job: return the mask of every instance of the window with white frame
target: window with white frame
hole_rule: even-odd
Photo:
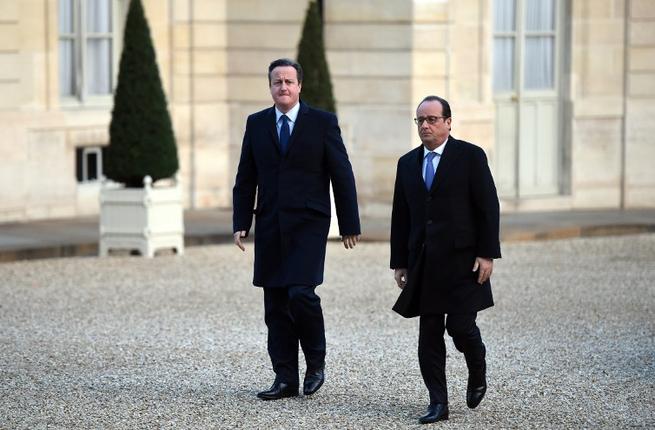
[[[516,20],[516,0],[495,0],[494,6],[494,62],[493,85],[495,91],[516,91],[515,63],[517,31]]]
[[[75,98],[82,101],[92,96],[106,96],[112,94],[114,74],[113,68],[114,50],[114,0],[58,0],[59,26],[59,79],[60,97],[65,98]]]
[[[556,29],[555,0],[525,0],[525,46],[524,69],[525,76],[524,83],[526,89],[531,90],[553,89],[555,84],[554,74]]]
[[[89,146],[85,147],[80,147],[76,148],[76,177],[78,182],[83,183],[93,182],[101,180],[103,176],[102,163],[103,147],[97,146]]]
[[[519,90],[534,91],[554,90],[556,82],[555,75],[555,58],[557,30],[556,25],[556,0],[494,0],[494,61],[493,88],[496,93],[507,92],[515,92]]]

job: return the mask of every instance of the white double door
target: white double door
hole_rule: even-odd
[[[493,85],[496,109],[495,172],[500,197],[517,198],[557,195],[560,191],[562,160],[560,124],[561,103],[560,98],[561,37],[563,0],[494,0]]]

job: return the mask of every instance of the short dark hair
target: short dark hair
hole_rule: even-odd
[[[300,64],[290,59],[286,58],[282,58],[272,61],[268,68],[268,74],[269,86],[271,83],[271,72],[277,67],[291,66],[296,70],[297,74],[298,83],[302,83],[303,79],[303,70]]]
[[[438,101],[442,106],[442,113],[444,117],[449,118],[451,117],[451,109],[449,104],[448,101],[438,96],[432,95],[428,95],[430,96],[427,96],[418,104],[417,109],[419,108],[422,103],[427,102]]]

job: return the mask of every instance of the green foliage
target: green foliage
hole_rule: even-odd
[[[301,95],[302,100],[317,108],[336,113],[335,100],[333,96],[332,85],[328,65],[326,60],[323,36],[323,27],[318,5],[316,1],[311,1],[307,10],[301,39],[298,49],[297,61],[301,64],[304,72]]]
[[[175,138],[160,77],[148,24],[144,12],[141,0],[131,0],[124,33],[124,41],[110,127],[110,142],[104,157],[104,170],[106,177],[130,187],[142,187],[143,178],[149,174],[155,180],[172,177],[177,171],[179,166]]]

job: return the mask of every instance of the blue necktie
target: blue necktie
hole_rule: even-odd
[[[430,190],[434,179],[435,174],[435,170],[432,163],[434,158],[437,154],[434,152],[430,152],[426,155],[425,178],[425,184],[428,191]]]
[[[280,131],[280,135],[279,137],[281,150],[282,154],[286,154],[287,149],[290,135],[290,129],[288,121],[288,117],[285,115],[281,116],[282,123]]]

